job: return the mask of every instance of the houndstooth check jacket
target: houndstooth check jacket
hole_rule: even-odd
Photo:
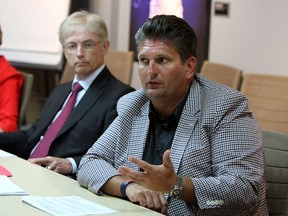
[[[265,183],[263,177],[263,153],[261,132],[251,112],[247,107],[247,100],[240,92],[212,82],[196,74],[194,79],[176,131],[171,148],[171,159],[173,163],[175,172],[180,175],[188,177],[193,181],[198,204],[198,208],[181,200],[170,199],[168,209],[169,215],[234,215],[268,215],[265,198]],[[91,148],[82,159],[80,164],[77,178],[80,185],[86,187],[94,193],[100,194],[99,188],[112,176],[119,175],[117,169],[121,164],[135,169],[139,168],[127,160],[130,155],[142,158],[149,127],[149,100],[142,89],[121,97],[117,106],[118,116],[106,131]]]

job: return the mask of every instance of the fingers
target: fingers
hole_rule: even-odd
[[[40,165],[52,171],[67,175],[68,174],[72,173],[72,166],[71,162],[67,159],[48,156],[47,157],[41,158],[37,158],[29,159],[28,161],[34,164]]]
[[[28,161],[35,164],[42,165],[46,166],[52,163],[53,162],[53,158],[51,157],[44,157],[42,158],[38,158],[28,159]]]
[[[129,158],[130,161],[135,164],[143,170],[147,171],[145,172],[151,172],[149,171],[153,169],[153,165],[150,164],[146,162],[145,161],[132,156],[132,157]]]
[[[32,158],[34,159],[29,159],[28,161],[34,164],[36,164],[44,167],[49,170],[52,170],[53,172],[54,166],[54,162],[50,159],[47,160],[47,158]]]
[[[118,172],[122,175],[126,177],[126,178],[135,182],[140,183],[138,182],[144,179],[142,178],[144,178],[146,174],[143,172],[137,171],[130,168],[124,166],[120,166],[118,169]]]
[[[156,168],[152,165],[146,162],[145,161],[132,156],[132,157],[129,158],[130,161],[140,167],[141,169],[146,171],[147,172],[151,172]],[[173,164],[170,158],[170,150],[166,150],[163,155],[163,165],[168,168],[173,168]]]
[[[163,194],[162,194],[158,197],[160,198],[161,206],[161,213],[165,215],[167,215],[168,211],[168,202]]]
[[[45,158],[34,158],[32,159],[28,159],[28,160],[30,163],[45,167],[46,169],[51,170],[53,171],[54,167],[53,169],[53,162],[50,162],[50,160],[48,160]]]
[[[154,191],[146,188],[138,184],[132,183],[127,187],[127,191],[126,192],[128,197],[130,201],[139,203],[142,206],[153,210],[158,212],[165,213],[167,212],[167,209],[168,203],[163,193],[157,192]]]
[[[148,190],[147,190],[139,192],[136,196],[138,198],[136,198],[140,205],[142,206],[158,212],[161,212],[162,214],[166,214],[167,212],[168,203],[163,194],[161,193]]]
[[[63,158],[56,158],[56,160],[54,160],[54,162],[49,166],[52,166],[53,170],[54,171],[58,173],[66,175],[71,174],[73,169],[72,166],[71,162],[67,159]]]
[[[164,211],[165,213],[165,209],[166,211],[168,205],[167,201],[163,195],[162,193],[156,193],[151,196],[152,200],[149,200],[148,203],[148,208],[151,209],[156,210],[154,211],[160,212]]]

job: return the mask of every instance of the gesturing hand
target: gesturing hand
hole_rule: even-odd
[[[170,189],[175,185],[177,180],[177,176],[174,171],[173,164],[170,159],[170,150],[166,150],[163,155],[163,164],[159,165],[152,165],[146,162],[135,157],[130,157],[129,160],[141,168],[144,171],[138,171],[122,166],[118,168],[119,173],[124,176],[128,179],[142,186],[151,190],[163,193],[169,193]]]

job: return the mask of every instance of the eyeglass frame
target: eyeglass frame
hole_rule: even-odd
[[[87,40],[89,41],[85,41],[81,43],[77,43],[71,42],[68,43],[63,46],[65,50],[71,53],[73,53],[77,51],[80,45],[80,48],[86,51],[90,51],[93,50],[94,47],[102,42],[102,40],[101,40],[97,42],[91,41],[93,40]]]

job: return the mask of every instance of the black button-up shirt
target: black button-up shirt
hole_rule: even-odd
[[[150,121],[149,132],[147,138],[144,152],[143,156],[143,160],[151,164],[158,165],[163,164],[163,155],[166,150],[171,148],[172,143],[178,123],[184,106],[187,98],[186,96],[179,104],[174,111],[169,117],[165,118],[161,117],[156,111],[151,102],[150,107],[149,117]]]

